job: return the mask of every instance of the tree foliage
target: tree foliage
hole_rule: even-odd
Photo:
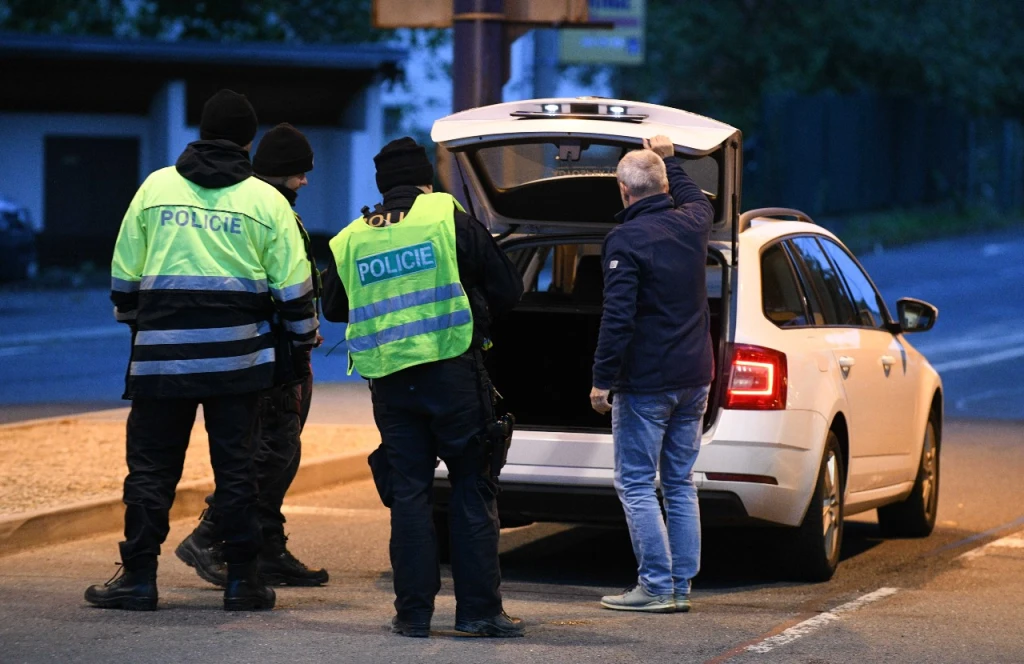
[[[60,34],[133,36],[166,39],[198,39],[218,41],[287,41],[309,43],[356,43],[376,41],[389,37],[390,32],[371,29],[370,18],[371,0],[263,0],[257,2],[235,0],[0,0],[0,30],[49,34]]]
[[[719,0],[704,3],[679,0],[648,0],[647,63],[641,68],[622,68],[617,75],[619,91],[626,97],[649,99],[705,112],[746,127],[755,124],[762,94],[783,91],[802,93],[870,91],[944,101],[974,112],[1021,116],[1024,112],[1024,40],[1019,38],[1024,28],[1024,3],[1013,0],[849,0]]]

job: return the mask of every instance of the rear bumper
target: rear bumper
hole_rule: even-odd
[[[814,411],[721,411],[713,427],[705,433],[694,471],[694,480],[700,501],[702,522],[708,526],[747,525],[757,524],[795,526],[802,520],[817,478],[827,427],[826,419]],[[611,435],[601,434],[577,434],[558,432],[516,432],[507,467],[502,471],[498,510],[506,522],[553,521],[596,523],[621,522],[624,517],[615,491]],[[442,508],[448,503],[447,471],[442,463],[435,475],[435,501]],[[776,484],[708,479],[709,472],[770,477]]]
[[[502,481],[498,501],[498,506],[503,526],[514,526],[532,522],[558,522],[618,525],[625,523],[622,507],[613,487],[591,487],[532,484],[513,484]],[[748,515],[740,498],[729,491],[698,490],[702,525],[710,526],[759,525],[758,520]],[[451,489],[447,479],[435,479],[434,500],[435,509],[446,511],[450,500]]]

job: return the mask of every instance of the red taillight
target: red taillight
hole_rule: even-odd
[[[785,353],[757,346],[736,344],[732,346],[729,374],[724,408],[730,409],[777,410],[785,409],[787,394],[787,363]]]

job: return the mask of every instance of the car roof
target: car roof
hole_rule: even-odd
[[[587,97],[574,98],[548,98],[509,102],[470,109],[436,120],[430,136],[434,142],[456,145],[471,141],[512,135],[533,134],[549,135],[570,132],[575,134],[620,136],[639,140],[658,134],[667,135],[675,144],[699,153],[712,150],[739,131],[730,125],[690,112],[663,106],[636,101]],[[603,112],[596,114],[555,113],[547,115],[543,112],[544,105],[556,104],[567,109],[582,105],[599,107]],[[624,115],[645,116],[634,122],[618,120],[606,110],[615,106],[624,107]]]
[[[794,221],[784,221],[769,219],[753,219],[751,227],[740,234],[740,241],[748,241],[760,244],[764,244],[783,236],[799,234],[816,234],[825,236],[837,241],[842,242],[835,234],[823,227],[813,223]]]

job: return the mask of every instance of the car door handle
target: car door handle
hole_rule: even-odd
[[[855,365],[855,358],[848,356],[840,356],[838,359],[839,366],[843,369],[849,369]]]
[[[883,366],[888,369],[895,363],[895,357],[888,355],[884,355],[880,357],[880,361]]]

